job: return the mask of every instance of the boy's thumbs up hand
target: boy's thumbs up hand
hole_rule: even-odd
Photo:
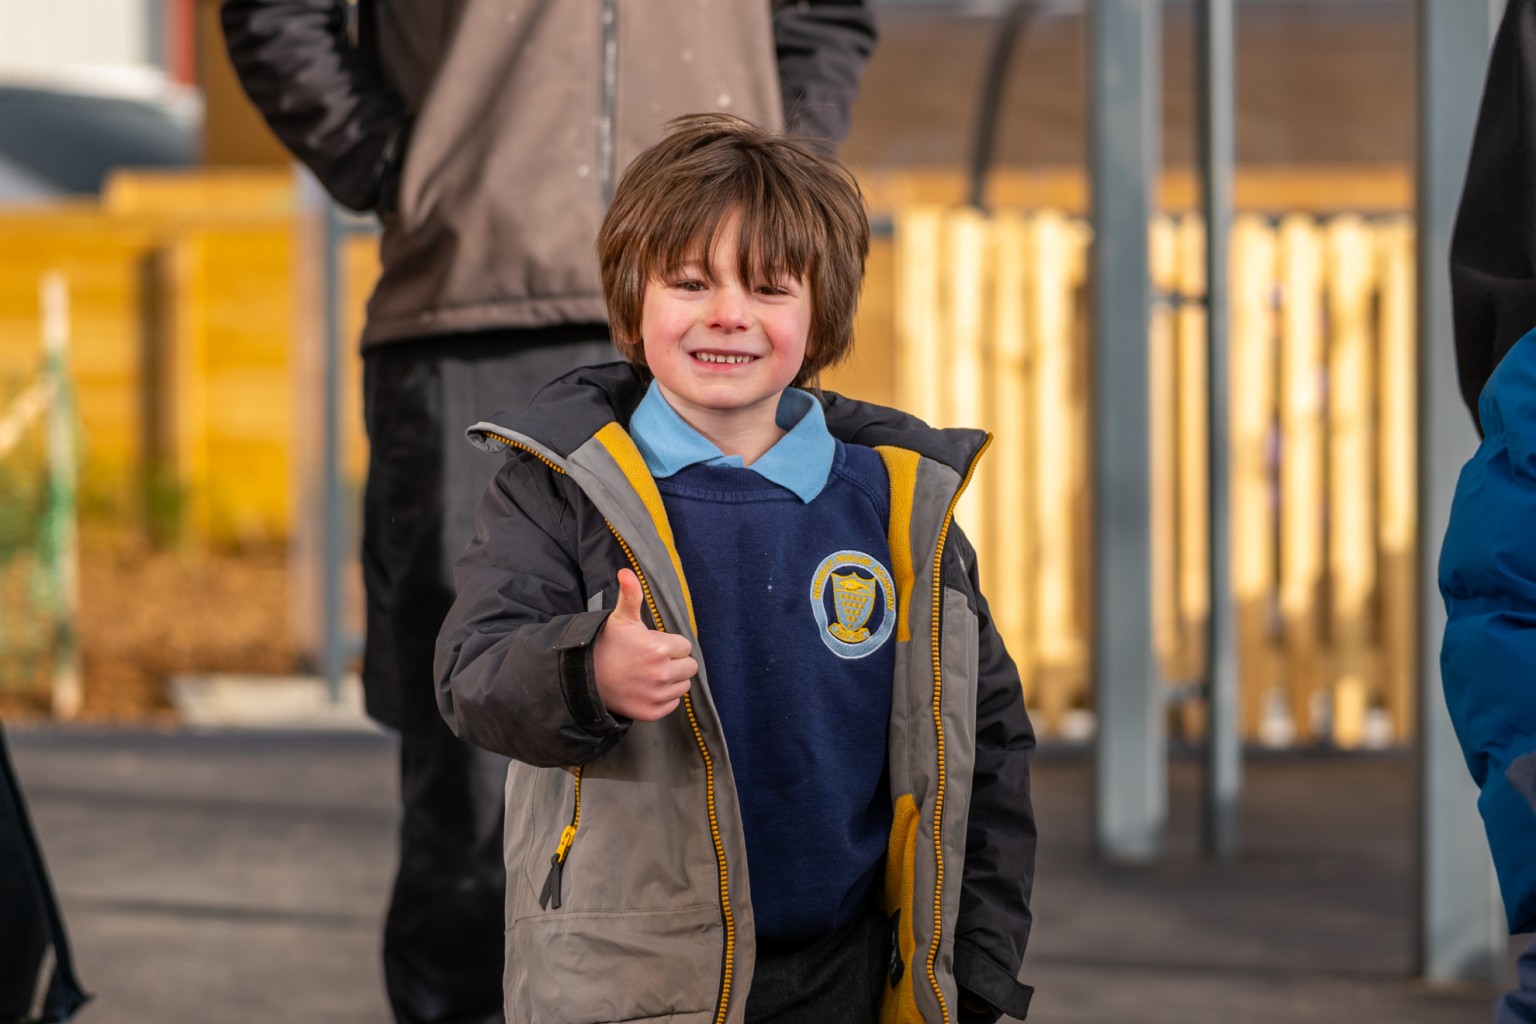
[[[610,714],[642,721],[655,721],[674,711],[690,688],[690,680],[698,671],[688,639],[650,629],[643,620],[644,599],[637,575],[627,568],[618,572],[619,597],[593,647],[594,671],[599,695]]]
[[[617,577],[619,588],[619,596],[615,607],[610,615],[609,622],[613,623],[617,620],[644,626],[641,615],[644,602],[642,589],[636,574],[629,569],[621,569]]]

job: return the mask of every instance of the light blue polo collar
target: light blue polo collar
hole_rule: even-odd
[[[785,389],[776,412],[776,423],[787,433],[749,467],[745,467],[741,456],[725,456],[717,447],[683,419],[668,403],[654,380],[630,420],[629,431],[654,478],[667,478],[694,464],[718,467],[749,468],[771,482],[792,491],[806,504],[815,498],[826,484],[835,457],[835,442],[828,430],[820,403],[809,393],[795,388]]]

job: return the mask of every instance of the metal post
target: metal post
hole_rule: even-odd
[[[1153,651],[1151,617],[1149,322],[1150,302],[1149,228],[1159,156],[1160,104],[1160,0],[1099,0],[1090,6],[1090,146],[1094,241],[1091,248],[1093,481],[1093,679],[1098,721],[1095,749],[1095,826],[1098,849],[1107,857],[1130,861],[1149,861],[1161,854],[1166,822],[1166,751],[1163,695]]]
[[[342,570],[347,558],[345,549],[346,525],[345,497],[341,473],[340,389],[341,385],[341,294],[343,286],[342,249],[344,230],[339,209],[328,199],[323,205],[324,292],[323,371],[321,376],[322,398],[322,595],[322,670],[331,704],[341,703],[341,683],[347,652],[343,623]]]
[[[1238,855],[1242,761],[1239,731],[1239,689],[1234,597],[1232,589],[1230,507],[1230,375],[1228,315],[1229,236],[1232,208],[1235,85],[1234,66],[1234,17],[1232,0],[1197,0],[1199,145],[1203,184],[1203,209],[1206,228],[1208,466],[1209,566],[1210,613],[1206,653],[1207,740],[1203,793],[1202,840],[1206,857],[1227,861]]]
[[[1438,557],[1457,474],[1476,446],[1475,432],[1459,395],[1454,355],[1447,260],[1451,230],[1464,177],[1498,4],[1457,0],[1418,0],[1419,119],[1417,206],[1419,438],[1420,612],[1419,692],[1420,886],[1418,948],[1420,971],[1429,980],[1494,980],[1503,976],[1507,941],[1491,862],[1476,808],[1477,794],[1453,733],[1442,691],[1438,656],[1446,616],[1436,584]]]

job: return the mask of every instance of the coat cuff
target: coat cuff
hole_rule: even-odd
[[[1020,982],[1007,970],[963,940],[956,940],[954,976],[959,988],[991,1006],[994,1011],[989,1020],[995,1020],[1002,1014],[1021,1020],[1026,1018],[1034,989]],[[967,1021],[974,1019],[980,1024],[983,1019],[980,1015],[966,1015],[963,1019]]]
[[[602,737],[625,730],[629,723],[610,714],[600,699],[595,678],[593,646],[610,612],[605,610],[574,615],[553,647],[558,659],[558,673],[561,690],[569,713],[578,726],[589,735]]]

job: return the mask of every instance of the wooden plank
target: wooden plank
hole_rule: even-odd
[[[888,235],[871,239],[863,291],[855,318],[853,351],[846,360],[822,373],[822,386],[828,390],[885,406],[897,406],[896,389],[896,357],[894,349],[896,303],[895,262],[894,243]]]
[[[1324,566],[1323,528],[1324,476],[1322,285],[1323,261],[1322,236],[1312,219],[1296,213],[1285,218],[1280,226],[1281,310],[1280,404],[1282,439],[1281,477],[1280,602],[1284,627],[1285,671],[1289,682],[1292,725],[1299,740],[1316,738],[1313,699],[1322,684],[1318,609]]]
[[[201,223],[256,217],[289,219],[295,214],[296,192],[293,170],[285,164],[275,168],[240,168],[157,170],[130,169],[114,171],[106,178],[101,195],[101,209],[113,215],[134,214],[158,216],[169,221],[187,218]]]
[[[1038,701],[1037,642],[1029,627],[1033,616],[1034,546],[1037,530],[1029,483],[1033,462],[1030,438],[1031,340],[1026,307],[1026,292],[1031,271],[1026,221],[1018,210],[998,211],[993,224],[995,289],[992,310],[993,357],[990,367],[995,433],[988,471],[994,480],[995,528],[983,560],[990,570],[982,580],[998,628],[1022,675],[1026,704],[1033,706]]]
[[[1029,222],[1030,261],[1034,269],[1026,301],[1033,344],[1032,415],[1033,513],[1037,525],[1033,635],[1036,639],[1042,674],[1039,703],[1048,730],[1058,728],[1067,709],[1084,706],[1085,623],[1078,617],[1085,584],[1082,502],[1085,491],[1086,451],[1084,439],[1086,381],[1076,357],[1083,349],[1076,301],[1086,259],[1081,228],[1056,211],[1041,211]]]
[[[1066,467],[1066,520],[1068,548],[1065,553],[1069,605],[1065,615],[1066,658],[1061,671],[1062,684],[1070,695],[1069,707],[1092,714],[1090,663],[1093,591],[1092,464],[1090,452],[1092,372],[1090,328],[1084,312],[1088,307],[1089,254],[1092,231],[1085,220],[1064,221],[1060,251],[1063,273],[1058,292],[1063,318],[1061,332],[1069,341],[1064,395],[1065,430],[1060,439]],[[1082,724],[1092,725],[1092,717]]]
[[[207,420],[209,527],[217,541],[247,544],[271,543],[287,535],[292,508],[293,450],[304,441],[294,430],[295,402],[290,340],[296,315],[292,289],[293,237],[285,230],[222,227],[201,232],[205,272],[202,279],[205,384],[211,413]],[[357,430],[361,419],[344,419]]]
[[[80,481],[82,495],[92,507],[110,507],[118,514],[131,514],[134,469],[140,458],[137,396],[141,389],[139,357],[140,263],[153,237],[139,230],[113,230],[99,217],[75,226],[49,217],[17,217],[0,215],[0,396],[15,392],[37,373],[42,360],[35,341],[41,328],[37,305],[38,283],[51,269],[64,273],[70,283],[72,328],[71,371],[81,429],[83,470]]]
[[[1415,597],[1417,590],[1417,443],[1419,424],[1417,394],[1414,258],[1414,227],[1407,217],[1391,219],[1377,229],[1377,258],[1380,266],[1377,463],[1379,467],[1380,604],[1381,693],[1391,731],[1380,740],[1401,740],[1413,735],[1416,717],[1415,653],[1418,637]]]
[[[1177,310],[1175,330],[1176,361],[1177,529],[1176,598],[1179,610],[1178,675],[1169,678],[1187,682],[1205,678],[1205,637],[1209,624],[1210,606],[1208,414],[1206,312],[1202,299],[1206,293],[1204,226],[1200,217],[1187,216],[1179,220],[1176,240],[1177,292],[1184,297]]]
[[[1236,219],[1232,232],[1232,306],[1230,379],[1231,441],[1231,517],[1233,593],[1236,604],[1242,731],[1247,738],[1263,738],[1264,712],[1274,698],[1281,697],[1275,653],[1269,634],[1269,620],[1275,597],[1276,524],[1272,509],[1271,440],[1275,419],[1275,362],[1277,243],[1275,230],[1264,218],[1248,215]],[[1272,742],[1286,739],[1284,734],[1270,738]]]
[[[991,295],[992,237],[990,221],[973,207],[957,207],[947,212],[944,221],[944,329],[931,340],[931,347],[942,351],[947,371],[938,426],[993,429],[990,390],[987,386],[990,318],[986,313]],[[991,551],[994,474],[980,471],[972,479],[956,510],[956,519],[979,553]]]
[[[1333,741],[1342,748],[1356,748],[1362,741],[1367,708],[1375,696],[1370,603],[1377,587],[1376,548],[1374,403],[1376,386],[1372,308],[1377,264],[1374,239],[1362,218],[1349,214],[1332,220],[1326,228],[1328,305],[1331,334],[1329,353],[1328,562],[1329,566],[1333,697]]]
[[[368,451],[363,425],[362,396],[362,361],[359,347],[349,342],[342,351],[341,419],[343,434],[342,464],[348,478],[360,485],[366,474]],[[360,339],[365,321],[367,302],[380,272],[377,239],[367,236],[353,236],[345,243],[343,266],[344,279],[342,339]]]
[[[211,513],[209,499],[208,399],[205,354],[207,309],[206,305],[205,238],[196,232],[178,240],[169,253],[170,291],[174,312],[171,318],[171,341],[164,370],[170,383],[160,391],[173,397],[174,412],[170,419],[174,483],[179,492],[180,526],[182,541],[205,547],[210,538]]]
[[[930,206],[916,206],[902,211],[895,224],[897,259],[897,300],[899,304],[896,320],[897,393],[900,407],[925,421],[934,422],[942,412],[941,391],[942,378],[939,348],[936,344],[940,305],[941,209]]]
[[[1171,301],[1178,284],[1178,239],[1176,223],[1167,216],[1156,216],[1150,228],[1150,264],[1154,292],[1148,336],[1149,347],[1150,459],[1151,485],[1150,506],[1153,645],[1165,679],[1178,679],[1182,624],[1178,594],[1179,533],[1178,529],[1177,360],[1174,312]],[[1130,443],[1132,439],[1111,439],[1110,443]]]

